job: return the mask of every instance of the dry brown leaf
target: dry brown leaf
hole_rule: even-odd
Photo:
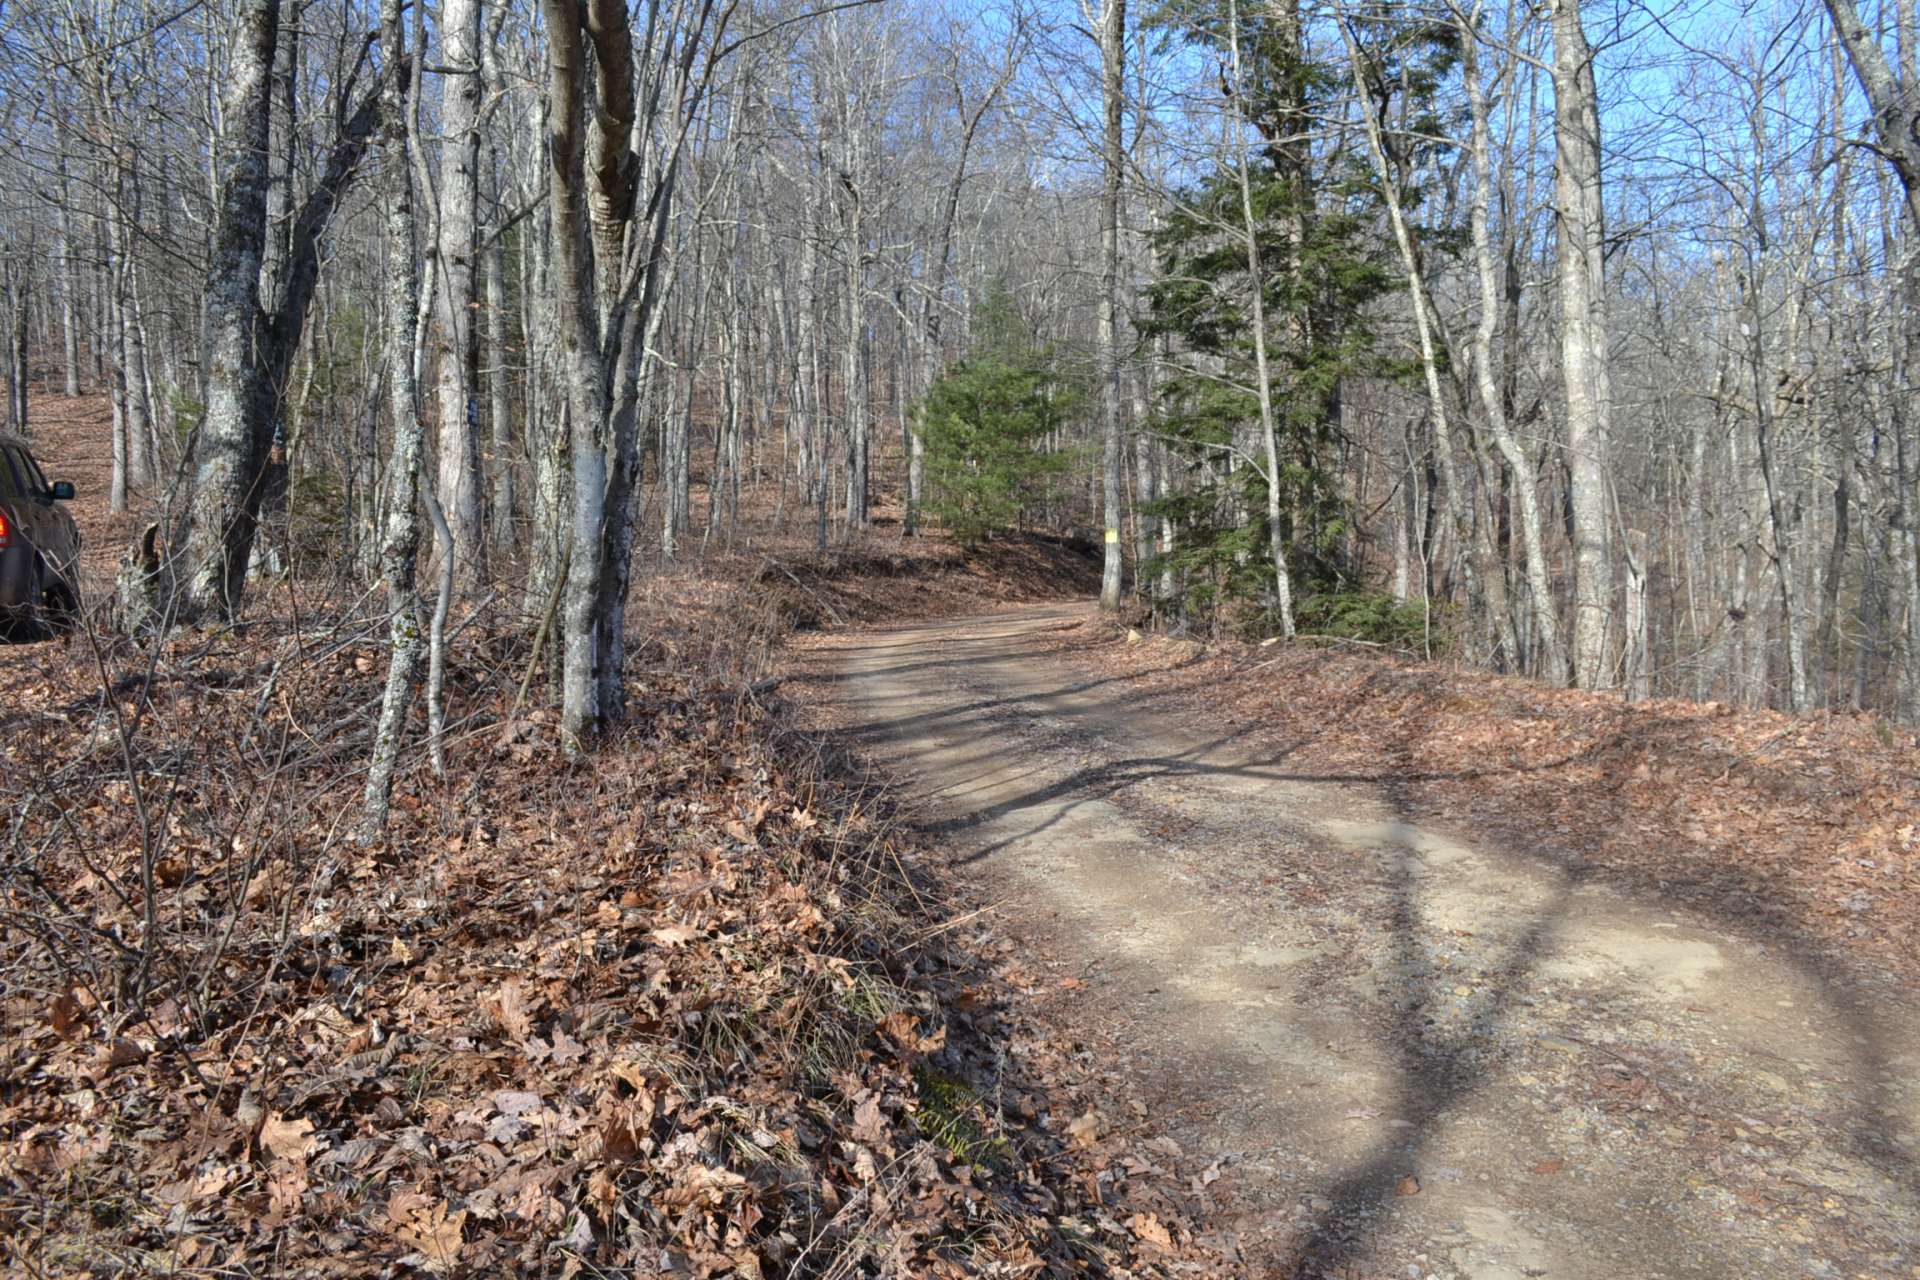
[[[854,1111],[853,1136],[860,1142],[876,1146],[883,1145],[888,1137],[885,1117],[879,1106],[876,1098],[870,1096],[857,1104]]]
[[[305,1161],[319,1146],[319,1141],[314,1135],[312,1122],[304,1118],[289,1119],[277,1112],[269,1112],[260,1129],[259,1141],[262,1149],[279,1158],[297,1163]]]
[[[533,1024],[533,1010],[524,986],[517,980],[510,980],[498,987],[486,1003],[486,1007],[509,1038],[517,1042],[530,1037]]]
[[[84,1010],[80,1002],[71,991],[58,996],[52,1003],[49,1012],[49,1021],[54,1031],[59,1035],[64,1037],[70,1034],[80,1023],[84,1016]]]
[[[1132,1234],[1143,1242],[1165,1249],[1172,1249],[1173,1243],[1170,1232],[1154,1215],[1146,1213],[1136,1213],[1128,1220],[1127,1225]]]
[[[122,1037],[113,1041],[112,1045],[96,1059],[95,1076],[103,1076],[117,1070],[143,1061],[147,1056],[147,1049],[134,1040]]]
[[[683,945],[700,936],[699,931],[687,925],[671,925],[651,930],[649,936],[663,946],[671,947]]]
[[[556,1028],[553,1033],[551,1052],[552,1061],[557,1065],[565,1066],[584,1057],[586,1053],[585,1047],[567,1033],[564,1029]]]
[[[404,1244],[416,1250],[422,1257],[428,1270],[440,1274],[449,1273],[457,1267],[468,1212],[464,1210],[450,1212],[444,1201],[437,1201],[411,1211],[405,1225],[396,1232],[396,1237]]]
[[[1099,1138],[1101,1130],[1101,1121],[1096,1112],[1091,1109],[1067,1125],[1068,1134],[1077,1145],[1090,1146]]]

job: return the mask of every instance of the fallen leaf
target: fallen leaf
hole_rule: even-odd
[[[1422,1188],[1420,1183],[1414,1175],[1409,1174],[1402,1177],[1396,1185],[1394,1193],[1397,1197],[1410,1197],[1420,1195]]]
[[[84,1015],[84,1010],[80,1002],[71,991],[57,997],[52,1003],[49,1014],[50,1022],[56,1034],[64,1037],[70,1034],[80,1023]]]
[[[1548,1158],[1540,1161],[1533,1166],[1531,1172],[1536,1175],[1550,1175],[1559,1173],[1563,1170],[1565,1162],[1560,1158]]]
[[[259,1137],[261,1148],[279,1158],[295,1162],[303,1162],[319,1147],[319,1140],[314,1136],[312,1122],[304,1118],[288,1119],[277,1112],[270,1112],[263,1122]]]
[[[407,1223],[396,1233],[398,1240],[420,1252],[428,1270],[438,1274],[453,1271],[458,1263],[467,1211],[449,1212],[445,1202],[435,1202],[410,1213]]]
[[[1076,1144],[1090,1147],[1097,1139],[1100,1132],[1100,1119],[1094,1111],[1090,1110],[1083,1115],[1071,1121],[1067,1127],[1068,1134]]]
[[[585,1056],[586,1050],[584,1046],[567,1034],[565,1030],[556,1028],[553,1035],[551,1056],[554,1063],[558,1065],[567,1065]]]
[[[682,925],[671,925],[652,930],[649,936],[662,945],[670,947],[682,945],[700,936],[699,932],[690,926]]]
[[[96,1077],[103,1076],[121,1068],[139,1063],[147,1057],[147,1051],[138,1043],[126,1037],[114,1040],[109,1049],[98,1059],[95,1071]]]
[[[1170,1232],[1154,1215],[1145,1213],[1135,1213],[1126,1224],[1134,1236],[1144,1242],[1166,1249],[1171,1249],[1173,1242]]]
[[[885,1118],[875,1098],[869,1097],[856,1105],[854,1112],[853,1136],[860,1142],[875,1146],[883,1145],[887,1136]]]
[[[509,1037],[516,1042],[524,1040],[532,1033],[533,1015],[524,986],[517,979],[504,983],[496,989],[485,1006]]]

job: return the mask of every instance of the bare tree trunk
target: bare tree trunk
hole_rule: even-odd
[[[359,166],[384,101],[378,86],[342,119],[319,178],[290,221],[288,248],[276,263],[273,299],[263,296],[274,64],[280,17],[279,0],[253,0],[233,54],[225,112],[233,137],[207,278],[208,367],[205,411],[195,445],[196,465],[184,547],[184,602],[189,612],[233,613],[241,600],[266,487],[263,482],[278,423],[281,396],[304,328],[319,271],[321,240]],[[407,73],[401,66],[383,65],[386,79]]]
[[[494,236],[486,251],[486,293],[485,360],[489,388],[492,467],[491,537],[495,548],[506,548],[513,543],[516,502],[513,433],[507,349],[506,263],[502,238]]]
[[[1433,305],[1401,200],[1401,185],[1372,101],[1365,102],[1362,115],[1370,151],[1408,283],[1424,380],[1426,385],[1449,528],[1465,568],[1469,601],[1475,598],[1475,578],[1486,593],[1498,646],[1506,651],[1506,662],[1514,669],[1525,668],[1505,594],[1505,576],[1493,549],[1488,522],[1465,510],[1467,495],[1460,475],[1446,396],[1440,378],[1441,321]],[[1364,96],[1370,92],[1357,45],[1343,16],[1341,23],[1356,90]]]
[[[78,295],[79,283],[75,264],[67,155],[69,145],[65,129],[56,127],[56,217],[60,248],[59,259],[64,390],[68,397],[78,396],[81,391],[78,333],[80,324]]]
[[[140,197],[137,158],[116,157],[114,164],[118,194],[107,220],[112,279],[112,335],[124,433],[125,487],[142,488],[152,483],[151,446],[151,411],[145,367],[146,360],[137,304],[133,227],[139,225]]]
[[[1557,683],[1567,680],[1567,662],[1550,580],[1538,491],[1538,477],[1531,458],[1513,435],[1504,397],[1496,383],[1493,359],[1493,337],[1499,321],[1501,301],[1488,225],[1493,182],[1486,96],[1479,72],[1476,34],[1468,24],[1461,31],[1465,78],[1472,122],[1471,147],[1475,188],[1469,210],[1481,310],[1472,342],[1476,385],[1490,432],[1511,473],[1519,507],[1526,580],[1543,676]],[[1518,335],[1509,331],[1508,341],[1518,341]]]
[[[847,333],[845,337],[843,398],[848,422],[847,533],[867,526],[870,500],[871,414],[868,400],[866,331],[867,327],[865,241],[866,233],[861,194],[848,188]],[[858,161],[849,156],[849,167]]]
[[[1102,264],[1098,324],[1101,370],[1101,486],[1104,532],[1104,557],[1100,605],[1107,612],[1119,610],[1123,583],[1121,397],[1118,301],[1120,244],[1119,217],[1125,158],[1123,123],[1125,76],[1125,0],[1102,0],[1099,35],[1101,57],[1103,118],[1102,151],[1104,171],[1100,219]],[[1283,568],[1280,572],[1283,617],[1291,618]]]
[[[392,438],[388,480],[391,487],[381,553],[381,572],[386,584],[390,659],[365,793],[361,840],[371,844],[383,833],[388,815],[392,780],[419,671],[422,644],[416,571],[419,546],[423,437],[416,378],[418,287],[409,141],[408,76],[395,73],[387,83],[383,127],[384,170],[389,179],[386,261],[386,370]],[[404,0],[382,0],[382,47],[387,66],[397,68],[405,64]]]
[[[231,154],[221,196],[206,289],[210,335],[207,403],[196,444],[196,472],[187,533],[186,604],[194,611],[232,612],[242,596],[258,511],[260,478],[268,438],[256,425],[267,409],[259,365],[264,316],[261,309],[260,278],[265,239],[273,64],[280,20],[280,0],[251,0],[245,6],[232,56],[223,111],[231,133],[226,145]]]
[[[32,281],[28,267],[24,263],[19,272],[12,298],[11,320],[12,324],[9,354],[12,403],[11,416],[19,432],[25,434],[29,427],[29,398],[30,376],[29,345],[29,321]]]
[[[1567,410],[1567,441],[1576,575],[1573,662],[1576,681],[1584,689],[1610,688],[1614,679],[1609,649],[1613,609],[1613,566],[1609,528],[1608,465],[1611,405],[1608,309],[1605,292],[1600,130],[1592,56],[1582,24],[1579,0],[1552,0],[1558,239],[1557,268],[1562,325],[1561,348]]]
[[[582,30],[586,15],[576,0],[546,0],[549,52],[550,201],[554,219],[553,295],[558,323],[559,373],[569,408],[569,454],[572,468],[571,523],[568,578],[563,605],[563,730],[575,750],[599,720],[597,630],[592,616],[600,564],[607,475],[606,457],[598,439],[606,414],[606,372],[602,361],[584,191],[586,179],[586,58]]]
[[[1824,0],[1839,38],[1874,115],[1880,154],[1891,163],[1898,178],[1915,233],[1920,234],[1920,103],[1911,94],[1907,69],[1890,64],[1873,30],[1863,21],[1853,0]]]
[[[154,396],[144,313],[140,297],[140,272],[137,260],[128,261],[124,319],[129,385],[128,398],[138,411],[136,430],[134,418],[129,420],[129,480],[135,487],[145,488],[155,483],[159,470],[156,455],[157,409]]]
[[[1910,224],[1906,258],[1900,268],[1903,320],[1895,355],[1896,372],[1904,374],[1893,410],[1895,511],[1900,531],[1889,541],[1899,549],[1897,573],[1906,594],[1902,710],[1909,719],[1920,719],[1920,527],[1920,460],[1915,459],[1914,420],[1910,379],[1920,364],[1920,255],[1912,246],[1920,240],[1920,100],[1915,97],[1914,73],[1909,61],[1915,44],[1910,8],[1903,8],[1900,29],[1902,58],[1891,64],[1873,32],[1862,19],[1853,0],[1825,0],[1837,33],[1873,112],[1879,154],[1889,161],[1899,182]]]
[[[476,293],[475,244],[479,184],[481,77],[481,0],[445,0],[440,15],[444,87],[442,103],[437,246],[438,384],[439,445],[437,490],[450,532],[459,581],[470,584],[484,579],[486,570],[478,409],[473,374],[475,347],[473,316]]]
[[[1652,697],[1652,658],[1647,590],[1646,535],[1637,531],[1628,531],[1624,536],[1621,549],[1625,576],[1625,654],[1624,661],[1626,694],[1631,700],[1641,701]]]
[[[1234,164],[1241,204],[1241,230],[1248,273],[1257,394],[1266,467],[1266,510],[1270,559],[1275,589],[1274,600],[1282,635],[1290,638],[1296,633],[1290,572],[1287,561],[1281,490],[1282,475],[1269,363],[1265,301],[1266,280],[1258,244],[1259,224],[1255,215],[1245,146],[1239,138],[1234,139]],[[1229,0],[1229,33],[1234,99],[1239,102],[1243,93],[1238,0]],[[1108,543],[1110,561],[1115,549],[1111,516]]]

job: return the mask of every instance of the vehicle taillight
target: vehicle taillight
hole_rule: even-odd
[[[11,525],[5,512],[0,510],[0,549],[5,549],[10,546],[11,538]]]

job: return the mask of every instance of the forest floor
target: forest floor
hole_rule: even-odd
[[[29,1274],[996,1275],[1454,1277],[1920,1276],[1920,1030],[1911,985],[1920,968],[1920,762],[1911,739],[1868,719],[1793,719],[1671,702],[1643,706],[1374,656],[1129,637],[1080,604],[1097,572],[1084,546],[1019,537],[967,555],[940,538],[905,539],[885,506],[879,528],[821,556],[803,518],[702,539],[636,573],[631,722],[585,763],[564,759],[538,690],[549,675],[517,603],[495,597],[455,614],[445,776],[414,742],[384,842],[349,840],[384,664],[382,619],[331,581],[262,583],[242,627],[185,628],[158,645],[90,635],[0,651],[0,1270]],[[51,472],[75,483],[95,599],[141,517],[107,515],[103,401],[36,401],[36,443]]]
[[[974,943],[1020,956],[1019,982],[1111,1072],[1146,1091],[1147,1116],[1103,1118],[1095,1149],[1117,1168],[1171,1171],[1192,1195],[1187,1214],[1237,1274],[1471,1278],[1920,1277],[1920,952],[1912,906],[1920,886],[1920,755],[1911,736],[1861,718],[1794,719],[1684,703],[1641,705],[1372,656],[1138,637],[1075,605],[1031,605],[969,618],[839,632],[806,640],[792,675],[844,739],[908,785],[915,823],[975,903]]]
[[[1087,1117],[1146,1111],[1125,1084],[1041,1024],[1003,949],[973,946],[880,780],[797,719],[767,676],[782,641],[798,626],[966,611],[1087,591],[1091,561],[1064,542],[1021,538],[976,554],[883,529],[819,557],[798,520],[789,532],[755,528],[751,553],[715,543],[665,564],[650,550],[635,601],[627,722],[583,760],[564,756],[543,690],[551,674],[517,601],[462,602],[450,646],[445,773],[429,764],[418,702],[388,832],[371,845],[353,839],[386,658],[378,606],[318,574],[256,583],[242,619],[136,640],[97,630],[0,653],[0,1274],[37,1276],[716,1276],[1209,1275],[1221,1264],[1187,1229],[1170,1179],[1125,1175],[1096,1156]],[[100,607],[120,551],[145,515],[108,516],[104,403],[36,401],[34,443],[50,473],[79,485],[89,606]]]

